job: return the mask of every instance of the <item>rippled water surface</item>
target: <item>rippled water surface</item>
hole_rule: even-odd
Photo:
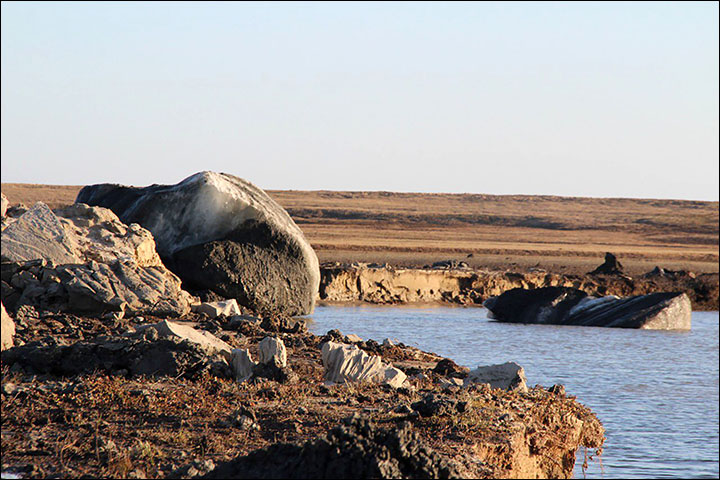
[[[451,358],[459,364],[470,367],[514,361],[524,367],[529,385],[563,383],[569,394],[576,395],[579,401],[593,409],[605,426],[607,436],[601,463],[592,462],[584,475],[588,478],[682,478],[718,477],[719,384],[718,379],[718,312],[693,312],[691,332],[674,332],[606,328],[508,324],[489,321],[483,308],[436,307],[428,308],[360,306],[348,307],[323,307],[317,307],[308,325],[312,332],[322,334],[336,327],[346,334],[353,333],[380,341],[387,337]],[[574,477],[584,478],[578,461]]]

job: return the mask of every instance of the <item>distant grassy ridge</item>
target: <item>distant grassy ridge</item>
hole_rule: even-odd
[[[306,223],[321,219],[325,221],[356,221],[360,220],[412,224],[445,225],[460,224],[522,227],[561,230],[600,230],[611,231],[628,230],[636,232],[675,234],[683,232],[718,236],[718,202],[641,199],[606,199],[567,197],[511,195],[439,194],[374,192],[314,192],[272,191],[271,193],[299,222]]]
[[[464,258],[472,252],[476,257],[467,260],[472,266],[502,268],[507,265],[538,266],[552,270],[586,272],[601,262],[605,251],[613,251],[633,272],[642,273],[656,264],[666,268],[718,272],[718,256],[720,213],[718,202],[651,199],[605,198],[511,195],[335,191],[267,190],[269,194],[290,213],[324,261],[351,261],[358,260],[421,265],[446,258]],[[42,200],[52,208],[73,202],[82,186],[73,186],[2,183],[2,190],[13,204],[21,202],[28,205]]]
[[[389,222],[401,224],[456,225],[460,224],[506,226],[561,230],[595,230],[616,231],[629,229],[638,232],[653,230],[658,233],[671,230],[693,233],[718,235],[717,219],[705,214],[705,218],[686,219],[682,218],[665,218],[659,214],[656,218],[643,217],[634,219],[626,218],[618,218],[614,224],[604,221],[594,221],[590,223],[581,223],[578,218],[567,221],[562,221],[556,218],[530,215],[490,215],[486,214],[440,213],[429,214],[413,213],[379,212],[364,210],[321,208],[295,208],[291,207],[286,209],[297,223],[313,223],[319,221],[347,220],[354,221]],[[698,243],[706,243],[706,240]]]
[[[358,210],[334,209],[288,208],[287,210],[297,223],[309,223],[321,220],[367,220],[376,222],[409,223],[420,223],[432,225],[449,225],[458,224],[481,225],[516,226],[533,228],[564,229],[574,229],[570,226],[562,223],[533,216],[515,217],[507,217],[494,215],[462,214],[410,214],[379,212],[377,213]]]
[[[661,233],[676,235],[681,232],[718,236],[720,219],[718,202],[675,200],[571,197],[515,195],[451,194],[383,192],[287,191],[269,190],[270,194],[285,208],[298,223],[311,223],[315,221],[363,221],[437,225],[452,225],[456,224],[504,226],[562,230],[597,230],[615,231],[629,229],[636,232]],[[22,202],[28,204],[43,201],[52,207],[73,202],[82,186],[2,183],[2,190],[12,203]]]

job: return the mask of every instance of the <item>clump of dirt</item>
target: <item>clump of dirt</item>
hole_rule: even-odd
[[[384,429],[357,415],[346,419],[327,434],[301,445],[286,443],[272,445],[267,448],[258,450],[219,466],[203,478],[301,478],[305,479],[344,478],[461,478],[464,469],[454,461],[443,457],[428,446],[422,437],[406,422],[398,428]]]

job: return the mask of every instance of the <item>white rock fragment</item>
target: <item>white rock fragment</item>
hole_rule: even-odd
[[[4,218],[6,216],[6,212],[9,205],[9,202],[7,198],[4,194],[0,194],[0,218]]]
[[[249,380],[252,376],[253,370],[257,363],[253,361],[249,350],[245,349],[232,349],[232,356],[231,365],[234,371],[236,380],[239,382],[243,382]]]
[[[287,355],[286,348],[281,339],[274,337],[265,337],[259,344],[260,353],[259,354],[259,362],[263,364],[273,363],[278,367],[283,368],[287,366]]]
[[[229,300],[213,302],[206,302],[192,306],[192,310],[199,313],[205,313],[211,318],[216,318],[221,315],[228,317],[239,315],[242,313],[235,299],[229,299]]]
[[[14,322],[6,311],[1,302],[0,305],[1,309],[0,340],[0,350],[5,350],[14,346],[15,326]]]
[[[354,343],[361,342],[364,340],[359,336],[354,334],[350,334],[345,336],[345,341],[349,343]]]
[[[283,368],[287,366],[287,351],[281,339],[273,337],[265,337],[259,344],[259,362],[254,362],[248,349],[232,349],[232,357],[230,362],[238,382],[243,382],[248,380],[253,376],[255,367],[260,364],[273,364],[279,368]]]
[[[470,371],[468,376],[465,380],[464,385],[469,385],[473,383],[485,383],[489,384],[491,388],[497,388],[505,390],[518,390],[524,393],[528,391],[524,369],[516,363],[512,362],[505,362],[507,363],[487,366],[480,366],[474,370]]]
[[[322,361],[325,368],[325,380],[338,383],[365,381],[387,384],[397,388],[401,386],[407,378],[404,372],[390,365],[383,363],[381,357],[369,355],[355,345],[350,345],[333,342],[326,342],[322,347]]]
[[[387,384],[395,388],[401,387],[407,378],[406,374],[401,370],[388,364],[385,369],[384,374],[384,379],[382,383]]]

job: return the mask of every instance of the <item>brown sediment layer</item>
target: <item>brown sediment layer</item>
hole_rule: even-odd
[[[696,275],[686,272],[675,272],[671,275],[631,277],[624,275],[565,275],[538,271],[521,273],[507,271],[419,269],[397,269],[386,266],[375,268],[363,265],[355,266],[332,264],[324,264],[321,268],[320,300],[328,302],[353,302],[359,301],[380,304],[387,304],[441,302],[466,305],[479,305],[488,298],[514,288],[537,288],[555,286],[578,288],[593,296],[616,295],[620,297],[670,291],[685,292],[690,297],[693,310],[718,310],[718,273]]]
[[[187,477],[207,472],[212,467],[281,442],[301,446],[326,434],[354,414],[373,425],[375,439],[399,432],[419,440],[430,458],[439,458],[455,476],[483,478],[569,478],[572,474],[578,447],[601,450],[605,432],[595,414],[559,389],[531,388],[528,393],[503,391],[480,385],[463,388],[449,385],[449,377],[434,368],[443,357],[403,345],[381,345],[371,340],[354,342],[361,348],[402,369],[412,378],[400,389],[372,384],[325,385],[319,347],[325,339],[338,339],[339,331],[320,337],[302,330],[290,333],[287,320],[267,318],[261,323],[236,322],[194,315],[182,318],[218,335],[234,347],[248,347],[256,356],[258,342],[267,335],[279,336],[288,348],[288,367],[295,373],[294,380],[281,383],[270,380],[241,383],[207,373],[177,377],[136,377],[100,369],[94,374],[63,378],[45,374],[40,376],[5,363],[2,368],[2,422],[3,470],[11,469],[32,477],[77,477],[81,476],[158,478]],[[135,322],[153,322],[154,318],[118,321],[108,327],[100,320],[63,314],[49,314],[26,318],[17,338],[29,346],[34,341],[64,344],[75,342],[80,331],[86,339],[99,333],[117,335]],[[412,405],[430,396],[441,408],[420,414]]]

